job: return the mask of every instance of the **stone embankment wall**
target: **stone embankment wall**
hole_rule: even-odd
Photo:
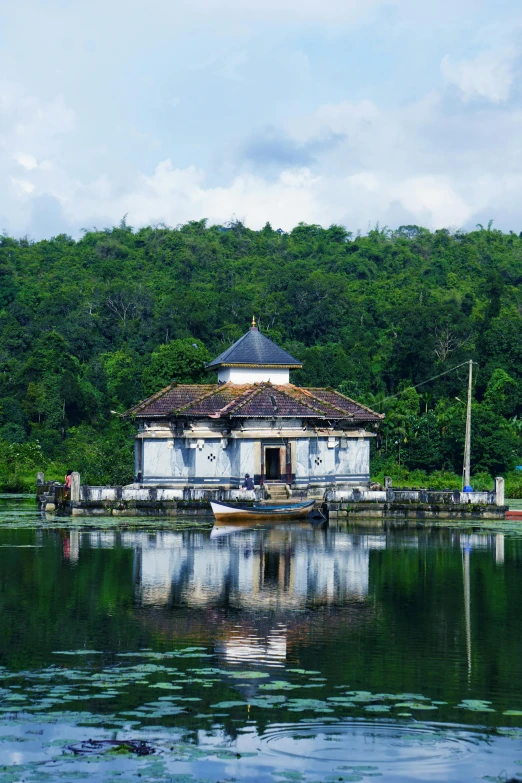
[[[350,517],[395,518],[456,518],[501,519],[505,518],[504,493],[504,478],[496,478],[494,491],[474,492],[463,492],[455,490],[403,489],[389,487],[383,490],[350,489],[346,490],[333,490],[325,492],[325,498],[328,505],[330,518],[336,519]]]
[[[210,513],[210,500],[222,500],[248,505],[267,498],[266,490],[260,486],[253,491],[237,489],[174,488],[133,486],[119,487],[102,487],[81,485],[79,473],[73,473],[70,491],[58,484],[45,484],[43,475],[39,474],[37,485],[37,497],[40,508],[46,512],[70,514],[77,516],[111,515],[116,516],[183,516]],[[383,490],[375,490],[352,488],[327,490],[317,504],[333,521],[359,517],[379,519],[387,518],[426,519],[435,518],[462,519],[503,519],[505,515],[503,479],[498,478],[493,492],[463,492],[447,490],[440,491],[425,489],[399,489],[389,486]],[[294,500],[304,499],[304,492]]]
[[[211,513],[209,504],[211,500],[224,500],[248,505],[265,498],[265,491],[261,488],[250,491],[240,489],[216,490],[193,488],[187,489],[131,486],[123,487],[114,487],[81,485],[79,474],[74,474],[70,490],[66,490],[63,485],[56,483],[45,484],[42,475],[37,483],[37,499],[40,509],[49,513],[71,514],[73,516],[179,516]]]

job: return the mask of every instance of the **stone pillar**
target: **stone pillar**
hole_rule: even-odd
[[[503,477],[496,477],[495,480],[496,506],[505,506],[505,482]]]
[[[77,562],[79,557],[79,547],[80,543],[79,538],[79,531],[70,531],[70,553],[69,558],[71,562]]]
[[[497,534],[495,537],[495,557],[496,563],[500,565],[504,563],[504,534]]]
[[[80,474],[77,472],[73,472],[71,478],[71,494],[70,496],[71,502],[80,502]]]
[[[385,476],[384,479],[384,488],[387,489],[391,489],[392,487],[392,477],[388,476]]]
[[[138,437],[135,440],[135,480],[137,483],[141,483],[143,479],[143,450],[144,452],[143,439]]]

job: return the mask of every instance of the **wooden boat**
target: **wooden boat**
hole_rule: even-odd
[[[236,504],[217,501],[211,501],[211,508],[217,521],[225,519],[232,521],[255,520],[260,521],[265,521],[293,519],[304,517],[312,511],[315,501],[310,500],[304,502],[279,505],[264,505],[240,506]]]

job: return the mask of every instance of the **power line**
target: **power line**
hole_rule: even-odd
[[[402,390],[397,394],[389,396],[375,403],[375,407],[379,407],[389,400],[397,398],[401,396],[405,392],[409,390],[415,389],[449,373],[464,366],[469,366],[469,360],[434,376],[416,385],[408,387]],[[476,362],[472,362],[476,366],[478,366]]]

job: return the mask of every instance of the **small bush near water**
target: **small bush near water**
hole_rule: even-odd
[[[378,473],[372,475],[372,481],[384,484],[384,476],[391,476],[394,487],[415,488],[426,488],[438,490],[447,489],[451,490],[462,490],[462,477],[453,472],[440,470],[429,473],[420,469],[410,470],[395,463],[388,463],[385,468],[381,468]],[[522,498],[522,471],[510,471],[505,474],[505,497],[515,499]],[[471,485],[475,491],[488,491],[494,489],[494,477],[485,472],[479,472],[471,477]]]

